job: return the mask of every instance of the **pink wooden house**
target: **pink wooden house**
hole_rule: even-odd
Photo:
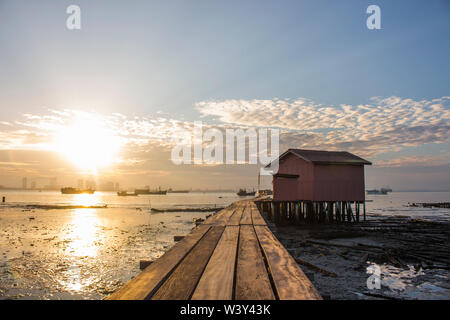
[[[338,151],[323,151],[296,149],[289,149],[279,157],[279,171],[273,175],[273,199],[256,199],[262,211],[267,213],[268,219],[274,221],[277,225],[286,223],[293,224],[324,222],[359,222],[360,214],[360,205],[363,205],[364,221],[366,217],[365,210],[365,196],[364,165],[372,165],[370,162],[348,152]]]
[[[289,149],[279,157],[279,168],[278,173],[273,176],[273,201],[311,201],[316,202],[341,201],[364,202],[365,198],[364,165],[372,165],[370,162],[348,152],[342,151],[323,151],[296,149]]]

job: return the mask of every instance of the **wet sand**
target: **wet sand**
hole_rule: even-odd
[[[403,217],[391,217],[369,216],[367,223],[340,225],[312,225],[277,227],[269,222],[271,230],[297,261],[302,269],[325,299],[450,299],[450,245],[447,241],[450,237],[450,223],[424,221]],[[380,266],[380,289],[368,288],[367,281],[372,274],[370,270],[375,266]]]
[[[160,256],[174,244],[173,236],[188,234],[194,226],[193,218],[204,218],[209,212],[180,212],[150,213],[148,209],[134,208],[84,209],[64,209],[54,210],[9,208],[0,210],[0,299],[101,299],[113,292],[139,272],[139,263],[141,259],[152,260]]]

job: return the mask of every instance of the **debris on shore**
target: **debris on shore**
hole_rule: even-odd
[[[167,208],[163,209],[151,208],[150,211],[155,213],[170,212],[217,212],[225,208],[223,207],[204,207],[202,208]]]
[[[59,209],[63,210],[72,209],[98,209],[107,208],[107,204],[86,205],[51,205],[35,204],[31,204],[33,205],[28,205],[24,206],[29,210],[34,209],[42,209],[46,210]]]
[[[450,232],[450,223],[436,222],[406,217],[387,217],[371,216],[368,221],[357,224],[330,224],[278,227],[270,225],[275,235],[291,254],[324,298],[331,299],[450,299],[450,293]],[[370,269],[375,266],[380,269],[381,289],[368,289],[367,282],[371,274]]]
[[[433,208],[450,208],[450,202],[440,202],[436,203],[408,203],[408,206],[410,207],[414,207]]]

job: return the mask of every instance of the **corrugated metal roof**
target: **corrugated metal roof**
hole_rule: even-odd
[[[292,153],[307,161],[319,164],[356,164],[371,165],[372,163],[353,154],[346,151],[324,151],[316,150],[294,149],[288,149],[285,153],[280,156],[280,160],[289,153]]]

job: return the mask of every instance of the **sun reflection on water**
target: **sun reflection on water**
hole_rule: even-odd
[[[96,256],[99,244],[101,244],[102,236],[100,232],[100,223],[95,209],[77,209],[73,210],[70,233],[65,237],[69,242],[69,250],[75,257],[92,257]]]
[[[83,266],[85,266],[88,260],[94,258],[98,255],[98,249],[103,244],[104,236],[101,230],[101,222],[98,216],[96,209],[75,209],[72,213],[72,219],[70,222],[69,232],[64,234],[64,241],[67,243],[66,252],[70,256],[72,256],[73,265],[64,272],[65,278],[62,282],[65,287],[71,291],[79,291],[91,284],[93,275],[82,273]]]
[[[94,194],[76,194],[72,196],[74,197],[73,198],[72,202],[74,205],[78,205],[87,207],[95,205],[99,203],[99,198]]]

